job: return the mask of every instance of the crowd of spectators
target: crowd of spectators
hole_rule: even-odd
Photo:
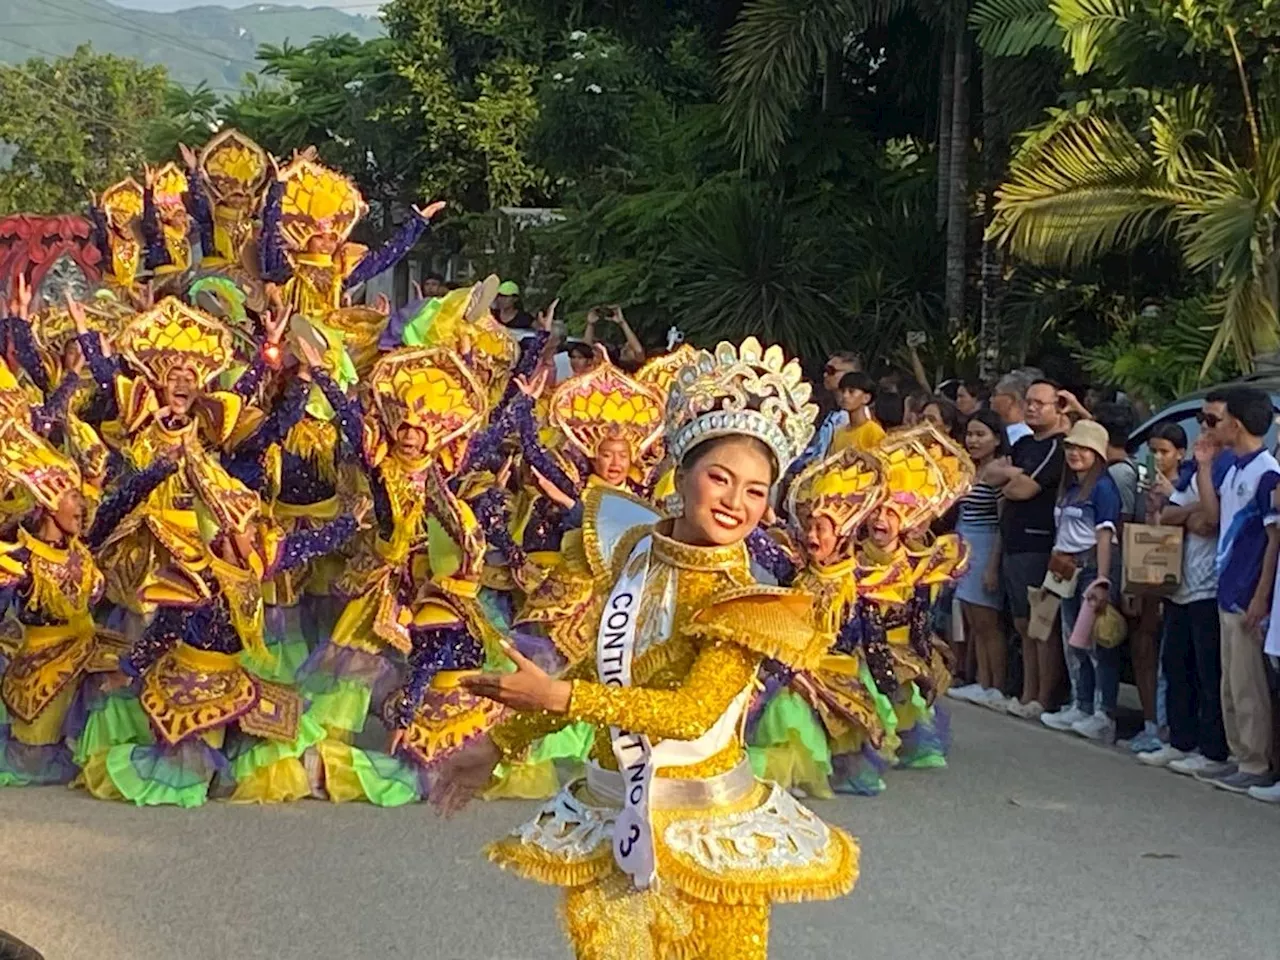
[[[1161,423],[1146,439],[1148,454],[1139,465],[1126,447],[1138,417],[1130,402],[1090,390],[1083,400],[1034,369],[1013,370],[993,384],[954,381],[935,393],[920,388],[898,373],[872,378],[854,353],[831,355],[822,373],[831,408],[800,464],[847,446],[872,450],[889,431],[929,419],[965,445],[977,465],[977,480],[950,520],[970,547],[970,567],[935,616],[953,647],[956,681],[949,695],[1095,742],[1115,743],[1123,679],[1135,687],[1143,719],[1126,746],[1145,764],[1174,771],[1259,800],[1280,804],[1273,705],[1280,652],[1280,593],[1274,589],[1280,538],[1280,465],[1265,443],[1275,413],[1268,393],[1245,386],[1212,391],[1204,398],[1194,445],[1177,423]],[[1122,573],[1125,524],[1180,526],[1183,539],[1181,574],[1175,591],[1125,593]]]

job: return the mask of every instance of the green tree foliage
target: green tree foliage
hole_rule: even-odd
[[[22,211],[59,212],[84,208],[89,190],[96,190],[141,170],[143,163],[158,156],[151,149],[156,125],[167,121],[166,102],[169,86],[163,67],[144,67],[135,61],[96,53],[84,45],[71,55],[51,61],[32,59],[19,66],[0,66],[0,144],[10,145],[7,164],[0,152],[0,214]]]
[[[1023,0],[993,0],[980,6],[984,37],[1003,52],[1057,40],[1084,85],[1071,105],[1052,111],[1045,122],[1026,133],[1000,197],[990,233],[1019,256],[1035,261],[1073,266],[1156,236],[1176,244],[1188,269],[1203,276],[1214,292],[1211,307],[1220,319],[1208,350],[1198,359],[1207,374],[1222,349],[1231,348],[1242,369],[1277,347],[1280,288],[1280,77],[1269,50],[1280,22],[1274,3],[1252,2],[1176,6],[1128,0],[1059,0],[1046,8],[1054,29]]]

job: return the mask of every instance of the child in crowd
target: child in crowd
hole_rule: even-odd
[[[876,383],[868,374],[860,372],[850,372],[843,375],[839,384],[839,407],[848,414],[848,424],[834,433],[829,453],[834,454],[849,448],[862,452],[873,452],[885,437],[885,429],[871,416],[871,405],[876,401],[877,389]]]
[[[1055,509],[1056,533],[1050,568],[1064,580],[1075,578],[1074,593],[1061,602],[1061,627],[1075,708],[1041,717],[1043,723],[1053,729],[1074,732],[1089,739],[1110,743],[1115,737],[1115,715],[1119,683],[1119,651],[1090,641],[1082,645],[1071,645],[1072,634],[1085,601],[1100,607],[1113,597],[1113,586],[1108,575],[1121,521],[1121,495],[1107,469],[1107,431],[1094,421],[1079,421],[1064,440],[1066,465]]]

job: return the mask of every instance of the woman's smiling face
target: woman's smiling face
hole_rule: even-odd
[[[758,442],[743,436],[705,442],[715,445],[705,451],[693,450],[691,467],[681,469],[676,482],[684,504],[684,513],[675,526],[677,539],[698,546],[726,546],[742,541],[761,521],[769,505],[769,494],[773,479],[773,464]]]

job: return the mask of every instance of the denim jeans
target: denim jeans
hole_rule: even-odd
[[[1097,578],[1097,570],[1093,567],[1081,568],[1074,596],[1063,600],[1060,611],[1063,640],[1071,682],[1073,700],[1077,708],[1087,714],[1094,714],[1099,708],[1109,716],[1114,716],[1118,698],[1121,656],[1119,648],[1106,648],[1095,644],[1091,649],[1079,649],[1071,646],[1068,642],[1082,608],[1086,591]]]

